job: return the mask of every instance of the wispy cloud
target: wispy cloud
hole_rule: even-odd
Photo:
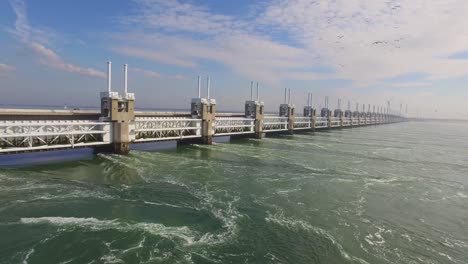
[[[229,16],[214,12],[207,7],[180,1],[146,0],[135,0],[137,11],[132,15],[120,19],[126,36],[134,35],[122,41],[120,46],[113,47],[113,51],[130,56],[147,59],[182,67],[197,67],[205,60],[221,63],[244,77],[277,83],[287,80],[345,79],[354,81],[355,85],[366,86],[373,84],[385,84],[385,79],[411,72],[427,72],[429,81],[466,75],[468,61],[447,59],[448,55],[465,50],[468,42],[468,21],[466,17],[468,2],[463,0],[434,0],[430,2],[423,0],[406,1],[396,0],[386,2],[359,0],[312,1],[304,0],[277,0],[256,7],[257,16]],[[312,71],[314,66],[322,66],[334,69],[333,73],[321,73]]]
[[[181,58],[176,55],[168,54],[163,52],[155,51],[145,48],[139,48],[128,46],[123,46],[119,47],[113,47],[112,50],[121,54],[133,57],[156,61],[165,64],[174,65],[176,66],[192,68],[197,66],[196,63],[189,60],[185,60]]]
[[[78,66],[68,63],[64,62],[63,59],[51,50],[36,42],[31,42],[30,47],[35,53],[39,55],[38,62],[49,67],[73,73],[89,76],[102,78],[106,77],[105,73],[91,68],[86,68]]]
[[[467,61],[454,61],[443,58],[450,54],[465,50],[468,39],[468,20],[465,15],[468,10],[468,2],[463,0],[437,0],[429,1],[421,0],[405,1],[397,0],[391,1],[339,0],[328,2],[297,0],[293,1],[279,0],[267,8],[261,16],[262,24],[274,25],[290,36],[292,40],[309,50],[313,50],[320,54],[326,61],[337,69],[338,76],[364,83],[370,83],[380,81],[386,78],[412,72],[423,72],[430,75],[429,79],[434,80],[466,75],[465,69],[468,65]]]
[[[180,80],[185,78],[181,75],[172,75],[162,74],[158,72],[153,71],[135,67],[130,67],[130,71],[135,73],[144,75],[145,76],[157,79],[164,79],[162,78],[169,79]]]
[[[136,0],[138,7],[138,14],[127,16],[121,18],[121,22],[126,25],[131,26],[138,25],[142,28],[151,30],[158,29],[168,32],[191,32],[200,33],[204,35],[216,35],[220,33],[235,32],[248,25],[247,23],[237,20],[232,17],[220,14],[216,14],[212,12],[207,8],[200,5],[195,5],[188,3],[183,3],[177,0]]]
[[[33,51],[38,57],[38,62],[49,67],[60,70],[72,73],[76,73],[82,75],[94,77],[105,78],[105,73],[101,71],[92,68],[88,68],[65,62],[59,55],[52,50],[46,47],[43,43],[47,43],[46,33],[40,30],[34,29],[28,22],[25,2],[21,0],[10,0],[11,4],[16,16],[15,29],[11,32],[17,36],[21,43]]]
[[[208,61],[215,62],[226,66],[237,74],[251,79],[255,79],[272,84],[279,84],[282,80],[296,78],[305,80],[329,78],[332,76],[313,72],[307,72],[307,69],[317,64],[318,60],[314,59],[313,54],[304,49],[291,46],[273,41],[269,36],[253,31],[253,22],[215,13],[207,8],[177,1],[137,0],[138,12],[131,16],[121,18],[121,23],[127,28],[118,38],[120,44],[112,47],[112,50],[124,55],[151,60],[170,65],[192,68],[201,68],[202,63]]]
[[[13,66],[12,66],[5,64],[1,64],[0,62],[0,72],[4,72],[8,73],[16,71],[16,68]]]

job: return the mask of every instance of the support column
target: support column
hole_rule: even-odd
[[[293,134],[294,129],[295,111],[295,106],[292,104],[281,104],[280,107],[280,111],[279,116],[282,117],[287,117],[288,119],[288,130],[289,134]]]
[[[213,123],[215,119],[216,113],[216,103],[215,99],[197,98],[193,98],[191,103],[191,107],[192,117],[196,118],[200,118],[202,121],[201,131],[202,139],[203,144],[207,144],[212,145],[212,139],[214,134]]]
[[[133,125],[135,118],[134,109],[135,97],[134,93],[127,93],[127,73],[128,67],[126,63],[124,66],[124,86],[125,92],[121,94],[112,91],[111,78],[111,62],[109,61],[107,70],[107,91],[100,94],[101,100],[101,115],[100,120],[103,121],[111,122],[111,142],[110,151],[116,154],[128,154],[130,149],[130,144],[134,139],[134,135],[131,134],[131,125]]]
[[[315,131],[316,114],[316,110],[310,106],[305,106],[304,109],[303,115],[304,117],[308,117],[310,118],[311,126],[311,131]]]
[[[332,129],[331,119],[332,115],[331,117],[331,110],[330,112],[327,108],[327,114],[326,118],[327,116],[327,121],[328,129]]]
[[[254,124],[255,138],[260,139],[264,137],[263,129],[264,111],[264,103],[260,101],[254,101],[250,100],[252,101],[246,101],[245,106],[245,117],[247,118],[251,118],[255,119]]]
[[[335,118],[339,118],[338,119],[340,123],[339,122],[339,127],[342,128],[343,126],[343,111],[340,109],[336,109],[334,113]]]
[[[130,133],[131,130],[130,125],[135,120],[134,107],[135,98],[133,93],[128,93],[122,96],[117,92],[101,92],[101,120],[112,122],[112,142],[111,151],[116,154],[129,154],[129,145],[133,139]]]

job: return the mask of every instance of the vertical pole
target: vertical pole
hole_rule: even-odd
[[[284,104],[286,104],[287,94],[287,88],[285,88],[284,91]]]
[[[207,98],[210,99],[210,78],[208,75],[207,80]]]
[[[124,92],[126,96],[128,92],[128,64],[124,64]]]
[[[290,100],[291,92],[290,88],[288,88],[288,104],[290,104]]]
[[[251,81],[250,92],[250,100],[253,101],[253,81]]]
[[[109,95],[110,97],[111,89],[111,61],[108,61],[107,63],[108,65],[107,74],[108,80],[107,78],[108,90]]]
[[[199,74],[198,77],[198,98],[201,98],[201,78]]]
[[[259,84],[257,81],[256,92],[256,100],[259,101]]]

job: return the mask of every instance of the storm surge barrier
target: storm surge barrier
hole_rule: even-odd
[[[245,111],[241,113],[217,113],[216,100],[210,97],[210,79],[207,80],[207,98],[202,98],[200,94],[200,76],[198,80],[198,96],[191,100],[190,112],[148,112],[135,111],[135,94],[127,92],[127,83],[125,78],[125,89],[123,93],[112,91],[110,79],[111,64],[108,62],[108,90],[100,94],[101,111],[69,110],[46,110],[4,109],[0,110],[0,154],[5,154],[85,147],[93,147],[98,151],[128,154],[132,144],[175,140],[179,142],[211,144],[214,138],[224,136],[261,138],[268,135],[284,133],[291,134],[297,133],[380,125],[406,121],[406,117],[396,114],[390,114],[388,110],[382,109],[371,111],[360,111],[340,110],[340,100],[337,109],[331,111],[328,107],[328,97],[319,115],[316,109],[311,106],[311,93],[301,115],[296,114],[295,105],[290,103],[290,92],[286,101],[286,89],[284,103],[280,105],[278,114],[266,114],[264,102],[260,101],[257,87],[257,98],[253,99],[253,89],[251,85],[251,98],[245,102]],[[125,76],[127,76],[127,68],[125,64]]]

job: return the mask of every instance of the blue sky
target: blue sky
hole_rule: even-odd
[[[468,2],[463,0],[446,0],[380,1],[352,0],[315,1],[297,0],[251,1],[118,0],[89,1],[62,1],[0,0],[0,85],[1,93],[0,104],[97,106],[99,93],[106,89],[106,60],[113,61],[113,90],[122,90],[122,64],[129,63],[129,89],[136,93],[137,107],[156,108],[187,108],[196,91],[197,75],[212,77],[212,94],[221,110],[242,110],[244,100],[248,99],[250,80],[260,81],[261,98],[271,112],[281,104],[284,86],[292,89],[292,101],[301,109],[310,91],[314,94],[314,106],[321,107],[325,95],[331,96],[332,107],[339,97],[345,102],[385,105],[386,100],[391,100],[395,110],[401,104],[408,104],[409,114],[439,117],[468,118],[468,92],[466,88],[468,81]]]

